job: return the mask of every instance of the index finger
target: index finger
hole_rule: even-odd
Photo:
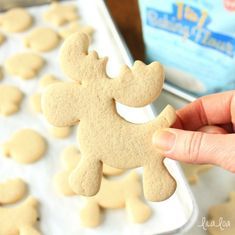
[[[227,92],[214,94],[202,97],[180,109],[176,112],[177,114],[177,119],[174,125],[174,127],[187,130],[196,130],[203,126],[208,125],[218,125],[232,123],[234,127],[235,119],[235,91],[229,91]],[[234,112],[231,111],[234,110]]]

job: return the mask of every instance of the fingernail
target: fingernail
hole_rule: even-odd
[[[167,131],[157,131],[153,136],[153,144],[155,144],[157,148],[158,148],[164,151],[168,151],[172,149],[175,143],[175,141],[176,137],[174,133]]]

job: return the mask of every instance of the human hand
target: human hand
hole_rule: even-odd
[[[153,135],[153,143],[161,150],[165,157],[168,157],[177,160],[189,163],[201,164],[206,163],[218,165],[231,172],[235,173],[235,133],[234,135],[235,127],[235,91],[231,91],[229,92],[225,92],[202,97],[193,102],[181,109],[177,111],[177,119],[173,127],[158,131]]]

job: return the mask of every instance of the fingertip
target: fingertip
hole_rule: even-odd
[[[228,132],[223,128],[217,126],[211,125],[206,125],[208,126],[204,126],[198,129],[198,131],[204,132],[210,134],[227,134]]]

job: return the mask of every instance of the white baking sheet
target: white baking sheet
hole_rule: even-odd
[[[196,207],[189,189],[182,176],[181,172],[175,162],[169,160],[167,163],[170,170],[176,179],[178,184],[177,191],[169,200],[158,203],[149,203],[153,210],[153,215],[149,221],[143,224],[132,224],[126,219],[125,209],[115,210],[107,210],[104,214],[104,221],[102,225],[95,229],[89,229],[80,227],[79,222],[79,207],[81,203],[80,197],[66,198],[57,194],[53,186],[52,178],[61,168],[59,156],[64,147],[75,143],[75,131],[70,138],[63,140],[55,139],[49,135],[44,119],[38,115],[32,112],[29,106],[29,96],[36,91],[39,77],[47,73],[51,73],[62,79],[66,79],[58,66],[58,49],[48,53],[44,53],[43,56],[46,60],[47,64],[36,79],[28,81],[23,81],[15,77],[11,77],[6,74],[2,83],[18,85],[26,95],[23,102],[21,111],[18,113],[9,117],[0,117],[0,144],[8,139],[12,133],[21,128],[28,127],[35,129],[45,136],[48,141],[48,151],[44,158],[32,165],[22,165],[11,159],[0,156],[0,179],[2,180],[14,177],[21,177],[28,183],[31,195],[35,196],[40,201],[40,229],[44,235],[75,235],[98,234],[107,235],[114,234],[143,235],[158,234],[166,232],[173,233],[168,231],[185,229],[193,220],[196,214]],[[117,75],[120,67],[123,63],[127,61],[115,38],[113,32],[103,11],[102,5],[100,0],[80,0],[72,2],[78,5],[81,18],[81,21],[93,26],[96,30],[92,46],[103,56],[109,55],[108,74]],[[8,40],[0,49],[0,64],[3,64],[5,59],[11,55],[19,51],[26,51],[22,43],[25,33],[8,35]],[[119,112],[127,119],[131,121],[140,123],[145,122],[153,118],[153,114],[150,107],[139,109],[130,109],[119,105]],[[35,18],[35,25],[48,25],[42,21],[42,13],[48,6],[44,6],[28,8]],[[71,3],[67,0],[65,4]]]

